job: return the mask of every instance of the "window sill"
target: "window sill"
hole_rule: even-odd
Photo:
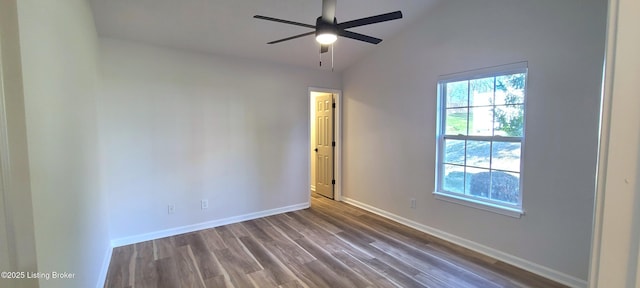
[[[463,197],[458,197],[454,195],[437,192],[433,192],[435,198],[441,200],[462,205],[495,213],[516,218],[520,218],[523,214],[524,216],[524,211],[519,209],[509,208],[478,201],[471,199]]]

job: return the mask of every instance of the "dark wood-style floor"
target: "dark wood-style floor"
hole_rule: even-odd
[[[165,238],[114,248],[105,287],[453,287],[566,287],[559,284],[493,259],[473,252],[349,205],[313,195],[311,208],[307,209]]]

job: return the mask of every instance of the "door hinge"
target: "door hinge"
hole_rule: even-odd
[[[332,146],[335,147],[336,146],[336,142],[334,141],[332,141]]]
[[[334,180],[333,178],[332,183],[334,186],[336,182],[335,183],[335,179]]]
[[[336,103],[332,103],[332,108],[336,108]]]

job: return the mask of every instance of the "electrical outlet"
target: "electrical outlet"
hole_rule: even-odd
[[[209,205],[208,206],[208,201],[207,199],[203,199],[202,201],[201,199],[201,209],[203,210],[208,209]]]
[[[173,214],[175,211],[175,205],[173,204],[169,204],[168,207],[168,214]]]
[[[410,208],[414,209],[415,207],[416,209],[416,199],[412,198],[410,200]]]

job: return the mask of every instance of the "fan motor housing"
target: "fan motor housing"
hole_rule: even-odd
[[[323,34],[331,34],[338,35],[337,20],[335,17],[332,24],[323,20],[322,17],[318,17],[316,21],[316,31],[315,35],[317,36]]]

